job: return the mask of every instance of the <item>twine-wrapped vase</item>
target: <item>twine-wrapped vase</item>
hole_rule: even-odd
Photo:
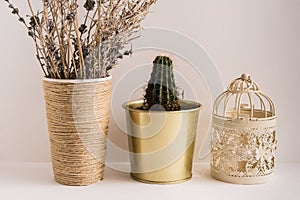
[[[70,80],[44,79],[43,83],[47,117],[48,123],[48,130],[50,139],[52,163],[56,182],[66,185],[74,185],[76,186],[92,184],[102,179],[103,177],[105,154],[110,110],[111,84],[111,77],[106,78],[89,80]]]

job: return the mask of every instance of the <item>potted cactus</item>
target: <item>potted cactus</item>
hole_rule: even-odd
[[[23,17],[21,11],[8,0],[4,0],[12,12],[25,27],[29,37],[33,40],[38,62],[44,74],[43,82],[48,123],[48,129],[51,147],[51,154],[55,180],[61,184],[70,185],[87,185],[97,182],[103,178],[106,143],[110,110],[111,85],[112,79],[109,72],[117,63],[118,59],[122,59],[124,55],[128,55],[132,52],[131,48],[126,48],[131,41],[139,36],[140,24],[156,0],[120,0],[116,1],[108,0],[50,0],[44,0],[40,1],[41,8],[35,11],[31,1],[27,0],[30,14]],[[80,17],[79,13],[84,13]]]
[[[161,184],[182,182],[191,178],[192,163],[193,157],[195,139],[198,121],[199,111],[202,105],[194,101],[180,100],[175,82],[173,71],[173,62],[168,56],[157,56],[153,62],[153,68],[150,79],[146,88],[144,98],[140,100],[136,100],[125,103],[123,106],[126,112],[131,168],[131,177],[138,181],[149,183],[157,183]]]

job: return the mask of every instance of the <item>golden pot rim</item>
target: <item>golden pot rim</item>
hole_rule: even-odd
[[[148,112],[155,113],[161,113],[165,112],[170,113],[177,113],[188,112],[197,111],[203,109],[203,105],[197,102],[188,100],[179,100],[179,103],[182,104],[187,104],[192,106],[194,108],[180,110],[178,111],[162,111],[146,110],[142,110],[137,108],[133,108],[136,107],[138,107],[142,105],[144,101],[143,99],[137,99],[139,100],[134,100],[126,102],[123,105],[122,103],[122,107],[126,110],[133,112],[139,112],[150,113]],[[135,107],[132,107],[130,106],[134,106]],[[135,106],[133,105],[137,105]]]

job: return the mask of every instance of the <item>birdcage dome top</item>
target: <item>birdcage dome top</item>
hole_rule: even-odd
[[[261,91],[257,83],[253,81],[249,74],[242,74],[241,77],[234,80],[228,85],[227,91],[223,92],[216,100],[214,104],[213,113],[216,116],[225,118],[246,119],[253,120],[257,120],[265,118],[275,117],[275,109],[273,101],[266,95]]]

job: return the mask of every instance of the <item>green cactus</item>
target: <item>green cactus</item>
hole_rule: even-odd
[[[148,110],[151,108],[151,110],[155,110],[159,111],[161,110],[172,111],[176,111],[180,110],[180,105],[178,101],[178,94],[173,72],[173,66],[172,61],[169,57],[163,56],[157,56],[153,62],[153,67],[150,80],[149,79],[148,85],[146,89],[144,102],[143,109]]]

